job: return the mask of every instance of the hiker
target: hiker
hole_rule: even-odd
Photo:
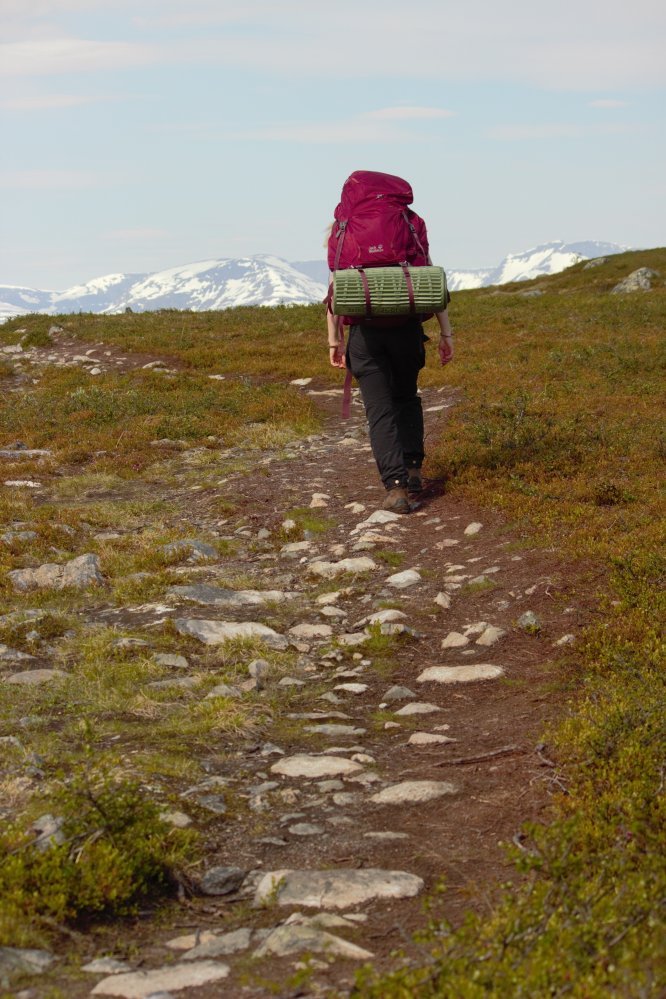
[[[424,430],[421,400],[417,388],[418,373],[425,364],[425,344],[429,338],[424,334],[422,320],[428,316],[404,316],[388,319],[363,319],[334,316],[329,293],[327,312],[329,358],[332,366],[347,369],[358,381],[369,427],[372,451],[387,494],[383,508],[398,513],[409,513],[409,495],[422,491],[421,467],[424,459]],[[373,259],[371,264],[398,264],[404,260],[416,266],[430,264],[425,223],[413,212],[405,209],[413,199],[410,185],[399,177],[368,171],[356,171],[345,183],[340,204],[336,210],[337,230],[335,224],[329,241],[329,269],[367,266],[358,224],[349,241],[351,248],[346,251],[339,241],[345,238],[345,228],[357,208],[360,219],[364,207],[370,206],[374,219],[369,226],[372,252],[379,248],[385,258],[399,253],[399,259]],[[435,313],[440,329],[438,350],[441,364],[445,365],[453,359],[453,337],[447,309],[449,296],[447,291],[444,309]],[[405,219],[403,241],[393,233],[381,240],[377,238],[378,227],[384,223],[379,216],[388,204]],[[348,342],[345,349],[344,327],[349,324]]]

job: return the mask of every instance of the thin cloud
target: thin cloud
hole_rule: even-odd
[[[103,186],[108,182],[102,176],[91,172],[72,170],[26,170],[22,171],[0,171],[0,188],[9,189],[36,190],[69,189],[73,190]]]
[[[21,111],[61,109],[74,107],[109,100],[110,98],[81,95],[50,94],[10,98],[0,100],[0,108],[12,111]]]
[[[454,117],[455,112],[449,110],[431,107],[409,106],[396,106],[364,113],[364,117],[369,119],[388,120],[438,119]]]
[[[489,130],[487,134],[489,138],[501,141],[545,140],[562,139],[573,139],[596,136],[623,134],[636,130],[633,126],[617,124],[584,126],[586,125],[552,123],[536,125],[507,125],[497,126]]]
[[[94,41],[68,37],[50,39],[8,43],[0,45],[0,76],[31,76],[127,69],[156,63],[166,56],[154,46],[140,43],[105,41]]]
[[[159,228],[141,227],[135,227],[133,228],[115,229],[104,234],[104,239],[139,242],[159,240],[172,235],[168,230]]]
[[[348,120],[305,122],[282,122],[225,136],[234,140],[279,141],[313,144],[382,143],[428,140],[431,134],[410,127],[410,123],[431,119],[445,119],[452,116],[453,112],[435,108],[399,106],[363,112]]]
[[[588,102],[589,107],[601,109],[620,109],[630,106],[628,101],[613,99],[599,99]]]
[[[0,73],[17,75],[84,72],[160,64],[172,66],[211,63],[227,70],[235,66],[242,72],[276,73],[291,78],[338,78],[341,71],[340,52],[349,52],[349,24],[354,25],[354,49],[364,57],[344,59],[344,77],[472,81],[479,83],[497,81],[534,85],[558,91],[618,92],[629,86],[654,86],[666,84],[666,61],[663,57],[666,5],[655,0],[606,0],[602,18],[598,6],[578,0],[562,0],[556,5],[535,5],[532,0],[512,0],[511,16],[493,0],[477,0],[473,19],[464,5],[443,4],[438,0],[410,0],[410,19],[424,26],[418,37],[418,56],[409,58],[405,48],[405,10],[397,0],[337,0],[335,16],[311,0],[245,0],[242,5],[216,0],[141,0],[133,5],[124,0],[112,4],[115,41],[70,38],[67,23],[79,11],[110,11],[111,5],[100,0],[2,0],[8,4],[10,29],[3,37],[17,40],[0,48]]]

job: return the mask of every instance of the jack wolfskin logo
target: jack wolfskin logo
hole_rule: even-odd
[[[369,253],[376,253],[383,252],[383,244],[379,244],[374,246],[370,246],[368,250]]]

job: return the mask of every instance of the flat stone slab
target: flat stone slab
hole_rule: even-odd
[[[123,999],[145,999],[153,993],[174,991],[201,986],[228,977],[229,967],[222,963],[209,960],[170,965],[156,969],[109,976],[97,984],[90,995],[105,995],[123,997]]]
[[[290,777],[301,777],[311,779],[356,774],[363,770],[361,765],[345,758],[334,756],[314,756],[303,754],[281,759],[270,767],[272,773]]]
[[[303,623],[289,628],[289,634],[294,637],[306,640],[310,639],[325,638],[330,637],[333,633],[332,626],[325,624],[315,624]]]
[[[411,569],[407,569],[389,576],[386,580],[386,583],[394,588],[403,589],[411,586],[421,581],[421,575],[417,570]]]
[[[470,639],[458,632],[452,631],[441,642],[442,649],[463,647],[469,644]]]
[[[489,624],[476,640],[477,645],[488,647],[493,645],[503,637],[507,632],[503,629]]]
[[[451,743],[458,740],[447,736],[433,733],[417,732],[411,735],[408,740],[408,745],[416,746],[429,745],[433,745]]]
[[[385,510],[377,510],[370,515],[367,519],[359,523],[350,533],[353,535],[363,531],[368,527],[390,523],[397,522],[401,519],[399,515],[391,511]]]
[[[465,665],[450,667],[431,667],[422,672],[417,679],[418,683],[431,682],[442,683],[446,684],[471,682],[496,679],[503,675],[505,671],[502,667],[490,664],[478,664],[474,665]]]
[[[175,620],[175,625],[179,633],[197,638],[205,644],[213,646],[235,638],[257,638],[274,648],[283,649],[287,647],[288,643],[287,639],[267,626],[257,622],[236,622],[181,618]]]
[[[55,960],[54,955],[44,950],[7,947],[0,947],[0,987],[8,987],[12,977],[22,974],[40,974],[45,972]]]
[[[326,723],[322,724],[305,726],[305,731],[311,733],[330,737],[353,736],[361,735],[365,734],[367,730],[362,727],[356,727],[352,725],[348,725],[331,723]]]
[[[182,961],[190,961],[213,958],[224,956],[249,948],[252,936],[252,930],[248,928],[241,928],[235,931],[218,935],[202,933],[197,945],[193,934],[190,938],[192,942],[191,947],[182,956]],[[168,945],[176,950],[175,941],[170,941]]]
[[[319,560],[311,562],[307,568],[309,573],[320,576],[324,578],[332,578],[343,573],[364,573],[372,571],[376,569],[377,565],[373,560],[368,557],[360,557],[356,558],[345,558],[337,562],[331,562]]]
[[[406,872],[368,868],[364,869],[299,870],[284,869],[266,873],[257,886],[254,903],[258,905],[265,901],[274,900],[280,905],[313,907],[319,909],[347,909],[379,898],[401,898],[414,897],[422,890],[424,883],[420,877]]]
[[[36,685],[57,680],[67,679],[68,674],[62,670],[45,668],[19,672],[6,677],[4,682],[19,685]]]
[[[31,655],[12,648],[4,644],[0,644],[0,660],[11,662],[12,661],[34,661],[35,657]]]
[[[35,589],[64,589],[69,587],[84,588],[103,585],[104,581],[100,568],[98,555],[88,553],[77,557],[62,565],[54,563],[46,563],[34,569],[19,569],[10,571],[6,576],[11,580],[15,590],[25,592]]]
[[[174,586],[167,589],[167,598],[190,601],[205,606],[231,606],[235,607],[256,606],[261,606],[268,602],[280,602],[284,600],[293,598],[294,594],[276,590],[243,590],[239,591],[202,584]]]
[[[440,706],[425,702],[414,702],[406,705],[394,713],[398,716],[407,716],[421,714],[428,714],[442,711],[443,710]]]
[[[277,927],[253,954],[258,958],[270,955],[285,956],[302,952],[323,953],[354,960],[367,960],[373,957],[372,953],[342,938],[311,925],[300,925],[296,924]]]
[[[443,796],[457,793],[457,788],[449,782],[429,781],[405,781],[382,790],[371,796],[369,800],[376,804],[388,805],[425,803]]]
[[[373,613],[357,623],[356,627],[362,627],[366,625],[389,623],[407,620],[407,614],[395,608],[387,608]]]

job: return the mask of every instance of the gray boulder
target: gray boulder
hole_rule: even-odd
[[[660,276],[658,272],[646,267],[642,267],[632,272],[625,278],[611,289],[611,294],[625,293],[629,293],[642,290],[651,290],[653,279]]]

